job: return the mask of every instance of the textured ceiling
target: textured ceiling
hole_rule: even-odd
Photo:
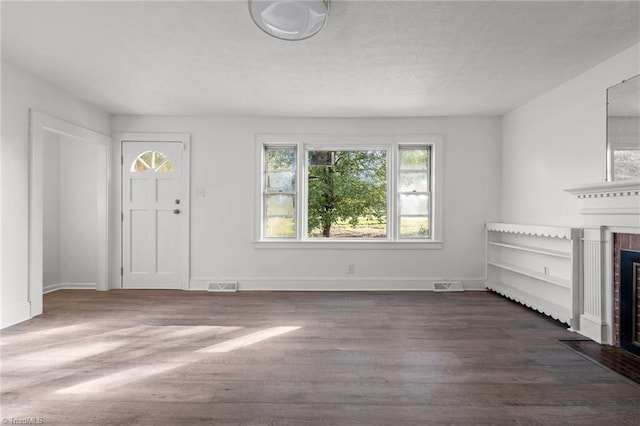
[[[397,117],[443,115],[500,115],[640,41],[640,2],[534,2],[332,1],[328,24],[318,35],[301,42],[280,41],[264,34],[250,20],[246,1],[200,2],[2,2],[2,59],[114,114],[171,114],[336,117]]]

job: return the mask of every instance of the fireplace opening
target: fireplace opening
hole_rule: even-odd
[[[640,251],[630,250],[620,250],[620,324],[620,347],[625,350],[640,356]]]

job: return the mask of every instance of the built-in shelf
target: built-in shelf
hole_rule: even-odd
[[[488,231],[494,232],[542,237],[546,237],[566,239],[571,239],[571,228],[551,226],[530,225],[514,224],[491,222],[486,225]]]
[[[570,281],[566,279],[563,279],[549,275],[544,274],[522,267],[508,264],[504,263],[492,262],[488,262],[488,265],[525,276],[541,281],[556,285],[565,288],[570,288]]]
[[[536,247],[515,244],[511,244],[496,242],[489,241],[488,245],[502,247],[534,253],[542,254],[547,256],[563,258],[567,259],[571,259],[571,253],[567,252],[559,251],[555,250],[543,249]]]
[[[485,287],[499,294],[524,305],[530,308],[545,314],[557,320],[565,322],[562,319],[571,317],[571,310],[564,306],[559,305],[553,302],[524,291],[504,283],[496,282],[487,282]]]
[[[487,275],[486,288],[571,325],[576,323],[576,307],[579,303],[579,296],[575,291],[579,276],[577,258],[579,253],[580,229],[565,227],[512,224],[506,223],[487,223]]]

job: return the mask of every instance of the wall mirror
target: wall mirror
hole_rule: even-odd
[[[607,89],[607,181],[613,181],[626,180],[640,177],[640,75],[635,76]]]

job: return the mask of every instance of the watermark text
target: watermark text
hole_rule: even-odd
[[[2,425],[39,425],[44,424],[44,417],[10,417],[8,418],[2,418]]]

